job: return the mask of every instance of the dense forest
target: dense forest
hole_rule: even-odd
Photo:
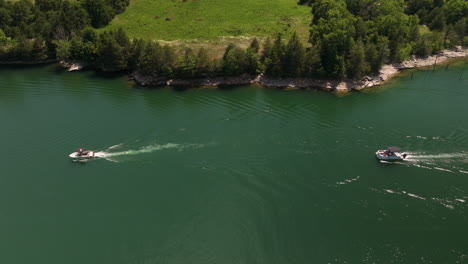
[[[409,58],[411,54],[426,56],[456,45],[467,45],[468,41],[466,37],[468,26],[468,2],[464,0],[387,0],[383,1],[367,0],[313,0],[306,3],[312,6],[313,19],[311,24],[310,39],[314,60],[310,62],[316,66],[312,68],[317,74],[338,77],[360,78],[365,74],[377,72],[383,63],[390,62],[401,62]]]
[[[29,0],[8,1],[0,0],[0,61],[5,62],[57,60],[80,61],[104,71],[137,70],[147,75],[184,78],[219,75],[262,74],[277,77],[361,78],[365,75],[376,73],[384,63],[406,61],[411,55],[426,56],[457,45],[468,46],[468,1],[461,0],[301,0],[300,4],[309,5],[312,10],[309,43],[303,44],[295,34],[285,41],[280,34],[271,39],[264,40],[262,44],[255,38],[246,49],[229,44],[222,58],[209,58],[205,49],[194,50],[190,48],[179,49],[150,40],[130,39],[123,30],[109,31],[95,31],[109,23],[116,14],[123,12],[130,0],[37,0],[33,3]]]
[[[0,61],[4,62],[13,61],[20,61],[29,62],[39,61],[49,58],[55,59],[56,51],[59,42],[83,37],[84,28],[91,27],[96,28],[104,26],[108,24],[116,14],[124,11],[128,5],[130,0],[83,0],[79,1],[59,0],[21,0],[14,1],[4,0],[0,0]]]

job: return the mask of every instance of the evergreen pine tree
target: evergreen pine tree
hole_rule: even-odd
[[[282,66],[285,76],[294,77],[302,76],[301,75],[303,71],[303,67],[305,56],[305,49],[299,39],[296,33],[294,33],[287,45],[285,50],[285,54],[283,60]]]
[[[266,73],[271,76],[278,77],[282,76],[283,75],[282,68],[282,61],[284,57],[285,47],[283,43],[282,42],[282,38],[281,34],[278,34],[277,38],[275,40],[271,50],[270,61],[268,65],[266,65]]]

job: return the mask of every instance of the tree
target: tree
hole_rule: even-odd
[[[457,35],[459,39],[460,40],[454,43],[460,43],[461,46],[463,42],[463,38],[468,34],[468,17],[464,17],[455,23],[453,28]]]
[[[354,42],[350,51],[347,68],[347,76],[350,78],[355,79],[359,79],[369,72],[370,68],[370,67],[366,61],[365,57],[365,53],[364,44],[359,40],[358,42]]]
[[[376,44],[370,42],[366,44],[365,48],[366,60],[370,68],[369,71],[374,74],[377,74],[380,70],[381,66],[386,62],[388,57],[389,57],[390,52],[388,46],[388,38],[386,37],[379,37],[376,42]]]
[[[269,38],[267,38],[264,43],[263,48],[262,54],[260,58],[260,61],[265,64],[268,64],[268,61],[266,61],[271,55],[272,46],[271,39]]]
[[[447,22],[451,24],[454,24],[461,19],[464,18],[468,17],[468,2],[465,0],[447,0],[445,5],[444,6],[445,13],[447,16]]]
[[[426,32],[422,34],[421,35],[418,41],[414,47],[414,53],[419,56],[425,57],[430,55],[432,52],[432,41],[431,43],[432,33],[430,32]]]
[[[310,77],[316,77],[320,78],[324,75],[324,71],[322,66],[321,57],[321,44],[319,41],[318,43],[307,51],[305,55],[304,70],[304,75]]]
[[[196,70],[199,74],[204,72],[208,72],[210,68],[210,62],[205,48],[203,47],[201,47],[198,52],[197,54],[196,61]]]
[[[409,59],[411,53],[412,47],[410,43],[407,43],[395,42],[395,44],[393,48],[392,61],[397,62],[399,63],[404,61],[405,60]]]
[[[118,31],[113,32],[114,37],[117,42],[121,47],[125,48],[129,48],[130,46],[130,41],[127,35],[123,29],[119,27],[117,30]]]
[[[35,0],[35,7],[44,12],[46,12],[55,10],[59,10],[62,4],[63,0]]]
[[[231,43],[229,43],[225,50],[224,54],[223,55],[223,60],[226,60],[227,54],[228,56],[229,51],[237,47],[235,44]]]
[[[14,54],[14,58],[18,60],[24,60],[26,61],[31,59],[31,52],[33,49],[33,42],[28,39],[24,37],[20,36],[16,41],[17,41],[17,45],[15,46],[13,50]]]
[[[261,69],[259,59],[258,50],[256,47],[252,47],[252,45],[246,49],[246,61],[247,59],[246,65],[246,72],[250,74],[257,74],[261,72]]]
[[[179,75],[186,78],[189,77],[194,77],[196,73],[196,58],[194,53],[192,49],[188,48],[185,48],[183,57],[182,58],[178,68]]]
[[[408,24],[409,24],[408,40],[412,42],[417,42],[420,36],[420,27],[419,25],[420,21],[418,17],[416,16],[411,16],[410,15]]]
[[[0,29],[2,29],[4,31],[8,31],[8,30],[12,24],[12,18],[9,10],[4,7],[0,6]]]
[[[47,57],[47,47],[44,40],[42,38],[38,37],[39,38],[34,39],[31,52],[31,58],[32,60],[41,61],[45,60]]]
[[[430,21],[429,26],[432,30],[436,30],[440,31],[444,30],[444,29],[446,25],[446,21],[445,12],[443,8],[437,7],[436,8],[432,10],[428,16],[429,18],[430,16]]]
[[[303,67],[305,56],[305,49],[299,39],[295,32],[286,46],[285,53],[283,60],[283,66],[282,66],[285,76],[293,77],[297,77],[301,75],[303,71]]]
[[[138,60],[138,67],[139,71],[145,74],[156,76],[162,75],[163,76],[168,76],[172,75],[176,65],[177,61],[175,54],[174,48],[167,46],[162,47],[159,43],[155,42],[148,41],[142,51]]]
[[[129,58],[129,66],[132,68],[137,68],[138,66],[138,59],[141,55],[145,47],[145,43],[143,39],[137,38],[139,39],[133,39],[133,41],[131,43]]]
[[[153,43],[150,41],[146,41],[145,46],[140,55],[138,59],[138,69],[141,73],[151,75],[157,75],[157,71],[156,68],[158,63],[157,61],[159,57],[160,59],[161,51],[162,47],[157,43]]]
[[[319,0],[312,5],[313,13],[314,15],[312,21],[310,33],[310,39],[309,41],[313,46],[320,42],[321,52],[321,59],[323,68],[326,75],[332,77],[344,77],[346,67],[344,62],[344,58],[349,52],[350,45],[352,38],[355,34],[355,27],[354,29],[355,20],[354,16],[347,10],[344,0]]]
[[[390,55],[390,53],[389,42],[388,37],[384,36],[383,37],[379,37],[376,43],[377,50],[379,55],[378,56],[377,60],[375,63],[376,65],[374,66],[378,66],[378,69],[387,61]]]
[[[238,75],[246,72],[247,64],[247,59],[246,52],[242,49],[234,45],[229,45],[227,49],[223,60],[224,64],[223,69],[223,73],[226,75]]]
[[[347,9],[354,15],[357,16],[367,19],[369,18],[369,5],[370,7],[373,1],[371,0],[345,0]]]
[[[114,38],[119,46],[122,47],[122,51],[124,56],[127,58],[131,57],[130,56],[131,50],[131,43],[129,38],[125,32],[122,28],[118,28],[116,31],[112,32]]]
[[[161,75],[169,76],[173,73],[175,66],[177,62],[177,57],[174,48],[168,45],[165,45],[162,50],[162,65],[160,69],[159,70]]]
[[[80,4],[73,2],[68,1],[64,1],[61,8],[59,12],[59,22],[65,29],[70,36],[73,32],[78,33],[90,24],[89,14],[86,11]]]
[[[407,0],[406,3],[406,9],[407,13],[412,14],[416,14],[422,10],[425,10],[427,14],[427,10],[432,9],[434,6],[434,1],[432,0]]]
[[[369,66],[369,73],[375,74],[379,72],[380,68],[380,65],[376,64],[376,62],[378,59],[378,52],[376,46],[372,43],[370,42],[365,45],[365,57],[366,61]]]
[[[81,31],[82,41],[85,42],[97,43],[98,39],[98,35],[94,29],[90,27],[86,27]]]
[[[25,25],[30,24],[34,17],[33,15],[33,11],[34,7],[30,0],[20,0],[16,1],[12,4],[10,13],[12,20],[11,22],[13,26],[21,26],[21,23]]]
[[[6,44],[8,41],[8,39],[2,29],[0,29],[0,45],[6,45]]]
[[[107,4],[111,7],[112,7],[114,14],[117,14],[123,12],[129,4],[130,0],[106,0]]]
[[[81,1],[84,8],[87,12],[91,20],[91,24],[95,27],[98,28],[104,26],[108,24],[112,18],[112,11],[108,5],[106,4],[105,0],[84,0],[82,1]]]
[[[127,59],[125,56],[124,49],[117,42],[110,33],[104,32],[99,35],[99,38],[96,46],[97,60],[97,64],[99,68],[105,71],[119,71],[123,70],[127,68]]]
[[[71,44],[69,41],[65,40],[60,40],[55,42],[56,46],[56,56],[58,60],[63,61],[68,60],[71,56],[70,50],[71,46]]]
[[[278,34],[271,49],[271,53],[268,59],[269,59],[268,64],[265,65],[266,69],[265,68],[265,73],[271,76],[278,77],[282,76],[283,72],[282,71],[282,60],[284,56],[285,48],[285,47],[282,41],[282,35]]]
[[[249,47],[249,48],[254,49],[252,50],[256,53],[258,53],[260,49],[260,45],[257,39],[258,38],[254,38],[251,43]]]

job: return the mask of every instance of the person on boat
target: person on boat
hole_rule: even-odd
[[[84,148],[78,148],[78,155],[81,156],[87,154],[85,153],[84,152]]]

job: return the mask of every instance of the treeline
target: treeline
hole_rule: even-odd
[[[116,14],[123,12],[128,5],[130,0],[83,0],[79,1],[63,0],[20,0],[16,1],[0,0],[0,61],[39,61],[49,57],[54,59],[56,46],[54,42],[72,38],[74,35],[80,35],[84,28],[92,26],[96,28],[107,25]]]
[[[285,40],[280,34],[272,40],[267,38],[261,45],[256,38],[245,48],[230,44],[221,58],[209,59],[206,49],[176,48],[150,40],[130,39],[122,29],[97,33],[95,29],[106,25],[114,15],[125,10],[130,0],[35,0],[34,4],[29,0],[8,1],[0,0],[0,61],[38,61],[48,58],[85,62],[104,71],[137,70],[147,75],[186,78],[219,75],[264,74],[275,77],[358,78],[378,72],[384,63],[399,62],[406,60],[413,54],[423,56],[434,54],[443,49],[459,45],[468,46],[468,0],[301,0],[302,4],[310,5],[313,13],[310,29],[309,43],[302,43],[296,34]]]
[[[177,48],[167,45],[162,45],[155,41],[139,39],[130,39],[122,29],[97,33],[93,28],[85,28],[79,35],[75,35],[69,40],[61,40],[57,42],[57,59],[68,61],[77,61],[87,64],[104,71],[114,71],[137,70],[143,74],[162,77],[190,78],[221,75],[226,76],[232,76],[244,74],[258,74],[263,72],[267,75],[281,77],[314,76],[314,63],[316,54],[312,51],[307,51],[295,33],[286,43],[279,34],[274,41],[267,39],[262,47],[256,37],[247,48],[242,48],[233,44],[228,45],[223,56],[215,59],[210,59],[204,47],[194,50],[188,47],[182,48]]]
[[[383,63],[392,62],[401,62],[407,59],[413,54],[421,56],[426,56],[456,45],[468,45],[467,31],[468,27],[468,1],[463,0],[315,0],[304,1],[311,6],[313,15],[310,33],[310,42],[317,55],[316,72],[325,76],[359,78],[366,74],[378,72]]]
[[[398,34],[379,35],[377,31],[369,28],[360,33],[347,21],[328,17],[328,20],[318,19],[319,23],[312,25],[310,45],[306,48],[296,34],[284,41],[280,33],[275,39],[266,39],[262,45],[255,38],[248,47],[244,48],[232,44],[228,45],[222,58],[209,59],[206,49],[177,48],[150,40],[136,39],[131,40],[122,29],[98,33],[93,28],[86,28],[78,35],[73,36],[70,40],[57,41],[57,59],[62,60],[84,62],[104,71],[113,71],[136,70],[144,74],[158,77],[187,78],[214,76],[232,76],[244,74],[256,74],[263,73],[268,76],[275,77],[352,78],[360,78],[367,74],[377,73],[383,63],[404,61],[413,53],[425,56],[452,45],[459,44],[460,36],[456,35],[446,40],[437,38],[425,39],[420,29],[425,27],[418,24],[400,28],[387,27],[390,33],[395,29]],[[335,32],[327,32],[334,26],[343,28]],[[330,10],[337,10],[335,5],[329,5]],[[428,34],[437,34],[428,30]]]
[[[69,40],[62,40],[57,42],[57,59],[68,61],[78,61],[93,66],[98,69],[105,71],[114,71],[137,70],[143,74],[156,76],[190,78],[209,75],[220,74],[222,69],[222,60],[210,60],[206,51],[204,48],[195,51],[190,48],[186,48],[179,50],[172,46],[166,45],[162,45],[157,42],[149,40],[137,39],[130,40],[126,33],[121,29],[114,31],[106,31],[98,33],[92,28],[85,28],[80,35],[76,35]]]

